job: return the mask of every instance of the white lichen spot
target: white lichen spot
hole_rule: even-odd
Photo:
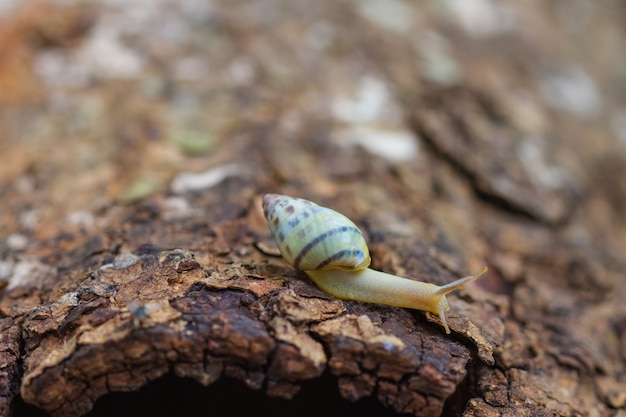
[[[451,16],[454,21],[468,33],[477,37],[492,36],[505,32],[514,30],[516,26],[516,15],[514,9],[501,3],[490,0],[444,0],[440,2],[436,2],[437,6],[441,6],[445,12]]]
[[[122,42],[120,29],[103,24],[97,25],[90,33],[89,37],[78,52],[77,62],[80,62],[87,66],[87,72],[91,75],[104,79],[122,79],[133,78],[139,76],[143,69],[143,61],[138,54]]]
[[[574,67],[570,67],[556,73],[551,74],[543,80],[542,87],[542,91],[544,96],[553,107],[568,112],[573,115],[585,118],[591,117],[597,114],[602,107],[600,95],[593,80],[586,72],[579,68]]]
[[[337,97],[331,102],[331,110],[332,114],[337,120],[349,123],[363,123],[379,121],[385,116],[394,105],[391,99],[391,94],[387,85],[384,81],[372,76],[365,76],[359,81],[357,94],[353,97],[347,97],[343,96]]]
[[[383,1],[373,0],[362,0],[355,3],[358,12],[365,18],[383,28],[400,33],[405,33],[410,29],[413,16],[413,9],[403,0],[387,0]]]
[[[38,226],[39,220],[39,213],[35,210],[27,210],[19,214],[18,221],[19,225],[23,228],[27,230],[34,230]]]
[[[13,270],[14,264],[15,263],[11,260],[4,260],[0,261],[0,279],[5,280],[9,278]]]
[[[112,266],[113,269],[125,269],[135,264],[140,260],[139,256],[129,252],[124,252],[117,255],[114,260]]]
[[[243,86],[251,84],[253,82],[256,72],[253,61],[248,56],[239,56],[232,60],[225,71],[229,80],[234,86]]]
[[[8,284],[6,290],[8,291],[18,287],[41,288],[44,282],[56,273],[56,269],[48,265],[42,263],[36,260],[26,259],[18,262],[14,265],[7,280]]]
[[[166,209],[175,212],[188,212],[190,208],[189,203],[185,198],[181,197],[171,197],[164,200],[164,205]]]
[[[413,133],[406,130],[391,130],[365,126],[356,126],[340,130],[334,133],[333,138],[334,142],[339,146],[345,147],[354,146],[360,146],[370,153],[389,160],[395,162],[409,161],[417,155],[418,149],[418,144]]]
[[[223,181],[228,177],[237,176],[242,174],[242,167],[236,164],[226,164],[200,173],[189,173],[187,172],[178,174],[173,180],[171,184],[171,188],[173,192],[178,194],[191,191],[196,191],[210,188],[215,186]]]
[[[565,184],[567,178],[565,172],[559,167],[549,163],[546,158],[546,153],[541,139],[529,137],[521,141],[516,150],[518,157],[528,176],[533,183],[540,187],[552,190],[562,188]]]
[[[352,124],[363,124],[368,123],[373,124],[388,123],[400,124],[402,120],[402,113],[394,100],[387,84],[382,80],[369,74],[360,79],[356,87],[356,93],[350,96],[336,96],[330,104],[330,110],[333,117],[340,122]]]
[[[461,78],[461,69],[453,57],[451,48],[446,40],[438,34],[434,32],[429,32],[416,40],[415,46],[422,59],[425,77],[429,80],[435,83],[446,86],[455,85],[459,83]]]
[[[29,241],[28,237],[22,234],[14,233],[9,235],[6,239],[6,243],[9,248],[16,251],[20,251],[26,249]]]
[[[77,226],[85,228],[91,227],[94,223],[94,215],[87,211],[76,211],[67,215],[65,221],[67,225],[73,226]]]
[[[164,200],[163,204],[164,208],[162,215],[163,219],[169,221],[196,215],[201,215],[202,211],[201,209],[191,207],[188,200],[183,197],[179,196],[173,196]]]

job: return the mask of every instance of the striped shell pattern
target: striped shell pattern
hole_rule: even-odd
[[[265,194],[263,198],[263,207],[269,226],[276,240],[283,258],[291,265],[300,270],[314,270],[333,269],[360,270],[368,267],[371,261],[365,240],[361,232],[351,220],[341,214],[330,209],[319,206],[307,200],[274,194]]]

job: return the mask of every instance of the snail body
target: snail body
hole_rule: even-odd
[[[464,277],[443,286],[407,279],[368,268],[371,260],[363,234],[353,222],[338,212],[318,205],[307,200],[274,194],[264,194],[263,199],[263,207],[270,229],[276,240],[283,258],[291,265],[305,272],[316,284],[322,290],[340,299],[375,303],[427,311],[439,316],[447,334],[451,333],[444,314],[450,309],[445,295],[480,277],[487,269],[483,268],[477,275]]]

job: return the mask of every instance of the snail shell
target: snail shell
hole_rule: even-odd
[[[263,198],[263,207],[271,231],[275,237],[282,255],[289,264],[298,269],[306,271],[313,270],[341,269],[346,270],[360,270],[368,267],[371,261],[368,248],[362,233],[355,224],[342,214],[328,208],[322,207],[307,200],[274,194],[265,194]]]

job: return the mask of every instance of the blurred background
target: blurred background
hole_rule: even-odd
[[[408,170],[415,178],[406,179],[413,190],[431,186],[424,151],[433,147],[471,178],[482,192],[517,210],[552,223],[562,222],[582,197],[592,202],[597,223],[626,249],[624,211],[626,140],[626,55],[623,50],[626,10],[622,2],[565,1],[543,2],[497,2],[486,0],[445,0],[414,3],[402,0],[318,2],[265,0],[253,2],[146,0],[133,1],[1,0],[0,5],[0,238],[20,248],[29,237],[54,235],[60,226],[89,225],[99,211],[115,202],[132,202],[162,190],[201,189],[230,177],[253,177],[266,184],[290,184],[322,190],[350,183],[363,172],[376,172],[382,166]],[[207,178],[174,178],[182,172],[202,173],[217,167]]]
[[[574,353],[558,369],[587,365],[604,384],[560,391],[557,403],[590,408],[601,402],[578,394],[594,392],[610,407],[624,408],[626,326],[625,285],[626,241],[626,2],[616,1],[568,0],[518,2],[486,0],[225,1],[217,0],[0,0],[0,291],[16,275],[21,259],[31,256],[57,267],[56,248],[82,246],[90,234],[115,236],[117,213],[136,206],[133,223],[158,218],[161,247],[197,249],[192,238],[201,222],[217,223],[250,215],[250,234],[268,235],[257,204],[260,193],[271,191],[306,197],[340,210],[363,226],[376,252],[374,267],[420,270],[412,257],[417,246],[450,271],[474,271],[487,262],[494,273],[477,283],[491,293],[503,317],[521,327],[506,328],[511,340],[532,340],[521,348],[506,346],[496,359],[503,369],[539,369],[533,381],[548,377],[541,360],[568,345]],[[533,346],[539,334],[551,336],[549,348]]]

